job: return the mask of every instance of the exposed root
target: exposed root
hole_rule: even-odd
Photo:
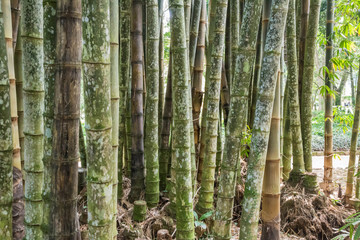
[[[293,188],[287,185],[282,189],[281,202],[281,225],[284,232],[303,237],[310,240],[324,239],[330,239],[336,235],[336,228],[339,228],[345,224],[344,219],[352,213],[342,206],[337,206],[328,198],[322,195],[304,194],[301,189]]]

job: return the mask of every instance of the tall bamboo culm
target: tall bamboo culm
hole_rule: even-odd
[[[258,27],[262,8],[262,0],[246,1],[243,20],[243,24],[240,31],[240,43],[236,55],[232,85],[230,89],[231,94],[230,111],[228,124],[226,128],[226,132],[224,150],[221,168],[218,197],[213,232],[215,239],[231,239],[231,222],[233,210],[233,205],[235,193],[235,187],[240,157],[241,137],[246,125],[247,118],[246,114],[248,107],[248,103],[251,74],[250,66],[254,63],[256,46],[257,32],[253,30]]]
[[[119,99],[120,99],[119,78],[119,0],[110,0],[110,64],[111,64],[110,69],[111,108],[112,122],[112,153],[113,161],[112,165],[113,177],[112,196],[113,212],[113,230],[113,239],[117,239],[117,222],[116,218],[117,214],[118,184],[118,164],[120,156],[119,155],[119,115],[120,111],[119,108],[120,104]]]
[[[21,0],[11,0],[11,10],[12,28],[12,35],[13,47],[14,51],[16,49],[16,45],[18,38],[19,34],[20,18],[20,14]]]
[[[303,71],[301,103],[301,117],[303,145],[304,158],[305,168],[307,172],[312,172],[312,147],[311,143],[312,139],[312,93],[314,76],[316,47],[316,43],[318,28],[320,12],[320,8],[321,0],[312,0],[310,4],[310,13],[309,18],[308,31],[306,36],[305,51],[304,69]]]
[[[44,203],[43,208],[43,217],[42,228],[45,239],[49,239],[49,236],[56,233],[51,233],[51,231],[56,229],[50,225],[50,222],[52,217],[50,211],[51,205],[56,203],[52,198],[56,196],[51,196],[51,177],[53,173],[51,172],[53,139],[54,139],[53,133],[53,129],[55,105],[55,89],[56,67],[55,63],[56,59],[56,1],[52,0],[43,1],[44,13],[44,77],[45,87],[44,120],[44,155],[43,159],[44,169],[44,175],[43,198]]]
[[[23,239],[25,235],[24,222],[25,208],[23,199],[24,197],[24,185],[25,181],[24,166],[24,135],[23,131],[24,123],[23,96],[23,80],[22,57],[22,47],[21,34],[19,33],[17,36],[18,40],[17,41],[14,59],[16,86],[17,107],[18,115],[19,138],[20,148],[21,170],[18,174],[22,175],[22,181],[23,187],[17,187],[17,189],[21,195],[21,199],[14,198],[12,203],[17,204],[17,216],[13,214],[13,219],[18,218],[22,218],[15,222],[20,223],[20,226],[14,225],[13,227],[14,239]],[[20,28],[18,28],[19,32],[20,32]],[[13,173],[16,174],[16,172]]]
[[[43,2],[39,0],[28,0],[23,2],[22,7],[21,27],[23,50],[23,64],[24,80],[23,84],[24,122],[24,133],[25,137],[24,144],[25,149],[24,154],[25,159],[24,164],[24,170],[26,175],[25,196],[25,217],[26,239],[42,239],[43,236],[41,228],[43,213],[42,188],[43,188],[43,158],[44,146],[43,142],[44,132],[44,123],[43,119],[44,109],[44,72],[43,31]]]
[[[82,27],[81,16],[81,0],[60,0],[55,3],[56,10],[54,15],[56,27],[55,29],[56,42],[55,63],[57,67],[55,74],[54,95],[54,110],[52,152],[51,169],[49,174],[51,179],[49,236],[48,239],[65,239],[67,238],[76,239],[80,237],[80,231],[78,223],[77,206],[78,184],[78,164],[80,156],[79,147],[80,112],[81,76],[81,32]],[[50,49],[52,53],[55,50]],[[46,10],[45,13],[50,14]]]
[[[164,109],[162,117],[163,118],[162,122],[161,135],[159,153],[159,170],[160,186],[160,190],[163,191],[166,189],[167,182],[167,178],[169,174],[168,169],[169,162],[171,161],[171,147],[169,142],[170,136],[170,131],[172,119],[172,76],[171,78],[172,54],[170,50],[169,62],[168,75],[167,79],[166,92],[165,98]]]
[[[280,173],[280,157],[281,159],[280,150],[280,102],[281,97],[280,84],[280,68],[278,74],[276,83],[274,103],[272,114],[270,132],[266,160],[263,186],[262,193],[263,200],[262,201],[262,206],[261,217],[263,221],[261,239],[265,240],[269,239],[274,240],[280,240],[280,180],[281,176]]]
[[[209,67],[209,74],[207,75],[208,87],[207,92],[208,96],[208,100],[205,104],[207,105],[206,126],[207,126],[205,133],[206,138],[205,145],[205,153],[202,178],[201,181],[201,186],[198,203],[196,208],[201,213],[205,213],[213,209],[213,199],[215,175],[216,163],[217,141],[219,114],[220,91],[222,67],[225,33],[226,16],[227,8],[227,0],[218,0],[215,9],[216,14],[214,20],[214,26],[213,31],[214,41],[211,50],[211,61]]]
[[[289,80],[287,79],[285,84],[284,97],[284,103],[283,101],[284,107],[283,111],[284,117],[284,122],[283,131],[284,133],[283,138],[284,140],[282,153],[282,159],[283,169],[282,176],[283,180],[288,181],[291,170],[292,147],[292,136],[290,126],[290,119],[289,98]]]
[[[189,99],[189,67],[187,44],[185,40],[186,36],[184,9],[184,2],[181,0],[170,0],[169,4],[172,17],[170,20],[172,51],[172,61],[173,93],[173,116],[172,145],[175,166],[176,176],[176,214],[177,226],[176,239],[194,239],[194,226],[193,207],[192,190],[191,172],[192,168],[191,163],[190,128],[190,114],[188,106],[190,104]]]
[[[127,141],[128,137],[126,133],[127,121],[126,115],[127,113],[127,107],[129,103],[128,98],[128,91],[130,80],[130,20],[131,0],[120,0],[119,5],[119,29],[120,33],[119,44],[119,87],[119,137],[118,170],[118,198],[121,199],[123,195],[122,183],[123,173],[123,168],[128,165],[123,163],[128,160],[127,153],[128,155],[127,146],[128,146]],[[126,167],[124,170],[126,174],[128,173]]]
[[[200,158],[199,157],[200,145],[200,117],[201,107],[203,100],[203,94],[204,94],[202,90],[203,86],[203,74],[204,68],[205,48],[206,26],[207,11],[206,10],[206,1],[202,0],[201,12],[199,25],[197,45],[196,48],[196,53],[194,61],[194,65],[192,73],[192,101],[194,133],[194,142],[196,153],[196,159]]]
[[[8,63],[8,74],[10,86],[10,106],[11,112],[12,130],[13,152],[13,222],[13,235],[14,239],[20,238],[24,236],[23,223],[24,216],[23,187],[23,179],[22,172],[20,146],[19,131],[17,101],[17,97],[16,82],[14,61],[13,34],[13,28],[18,26],[13,26],[12,21],[11,3],[10,0],[2,0],[1,2],[3,11],[4,23],[4,30]]]
[[[110,18],[109,1],[105,0],[91,0],[83,2],[83,50],[82,55],[85,104],[85,113],[87,144],[87,190],[89,239],[113,239],[112,225],[114,216],[113,207],[113,199],[112,194],[114,161],[112,155],[111,133],[112,123],[110,94]]]
[[[12,131],[13,139],[12,137],[13,145],[13,166],[20,170],[21,170],[21,160],[20,149],[19,134],[17,108],[16,85],[15,73],[14,62],[14,54],[12,32],[11,9],[10,0],[2,0],[1,2],[2,6],[4,23],[4,31],[6,46],[7,57],[8,63],[7,65],[8,69],[8,74],[10,85],[10,105],[11,111]]]
[[[347,202],[348,203],[350,198],[352,198],[353,190],[354,179],[355,167],[356,158],[357,146],[358,135],[359,131],[360,119],[360,88],[358,87],[356,92],[356,103],[355,107],[354,120],[352,129],[352,133],[350,150],[350,154],[348,167],[347,178],[345,197],[345,202]],[[358,184],[360,183],[357,179],[356,186],[355,197],[359,199],[359,189],[360,185]],[[358,85],[359,87],[360,81],[360,75],[358,75]],[[359,170],[356,172],[360,172]]]
[[[287,54],[288,76],[289,100],[290,122],[290,126],[292,137],[293,169],[290,173],[290,179],[296,185],[299,181],[300,175],[304,173],[305,170],[303,156],[303,150],[301,132],[300,112],[299,103],[298,70],[297,50],[296,39],[296,18],[295,0],[289,0],[289,7],[287,17],[286,34]]]
[[[325,137],[324,160],[324,177],[322,187],[326,194],[330,194],[333,190],[333,186],[332,177],[333,173],[332,169],[333,165],[333,109],[333,98],[327,90],[325,98],[325,131],[324,135]],[[326,33],[326,37],[327,41],[326,45],[326,49],[325,64],[331,74],[333,70],[333,64],[331,60],[333,56],[333,39],[334,17],[334,0],[327,0],[327,10]],[[331,91],[333,88],[329,74],[326,72],[325,80],[325,84]]]
[[[310,5],[310,0],[302,0],[299,7],[300,7],[300,17],[301,19],[300,28],[298,31],[300,35],[299,36],[299,44],[297,45],[298,53],[297,58],[298,56],[298,87],[299,97],[300,95],[299,101],[300,111],[302,111],[301,108],[302,100],[301,95],[302,97],[302,86],[304,71],[305,54],[306,44],[306,38],[308,30]]]
[[[145,195],[147,204],[149,208],[156,207],[159,200],[159,155],[158,151],[159,147],[158,132],[159,82],[159,30],[158,7],[158,0],[150,0],[146,2],[146,20],[147,44],[146,48],[147,54],[146,67],[147,97],[145,111],[146,120],[145,123],[145,142],[144,140],[145,148],[144,150],[146,166],[146,184]]]
[[[269,25],[270,16],[271,12],[272,0],[264,0],[263,2],[263,6],[261,22],[261,27],[258,28],[262,30],[260,31],[258,37],[258,41],[262,45],[258,45],[257,49],[257,53],[258,55],[256,59],[256,61],[257,61],[255,66],[254,77],[252,93],[252,105],[251,107],[250,126],[252,129],[253,125],[255,114],[258,89],[260,79],[261,67],[263,57],[263,53],[265,45],[266,37]]]
[[[264,171],[267,148],[269,140],[269,133],[271,122],[276,82],[277,80],[284,34],[288,4],[289,0],[273,0],[272,9],[267,36],[271,36],[266,39],[262,64],[261,76],[259,86],[259,93],[257,98],[253,132],[248,163],[248,172],[245,184],[245,188],[243,204],[243,212],[241,217],[240,230],[240,239],[256,239],[257,237],[259,211],[264,175]]]
[[[12,170],[13,152],[12,129],[10,99],[10,91],[9,76],[7,64],[8,61],[7,56],[5,39],[4,28],[4,17],[1,3],[0,5],[0,68],[3,71],[0,71],[0,122],[2,123],[0,126],[0,162],[1,166],[0,175],[0,190],[2,194],[0,196],[0,206],[1,210],[0,215],[0,235],[5,240],[12,240],[12,209],[13,191]]]
[[[131,166],[131,182],[132,186],[129,198],[131,202],[138,200],[145,188],[144,139],[144,121],[143,110],[144,74],[144,67],[143,58],[144,54],[143,41],[143,0],[132,0],[131,25],[131,63],[132,71],[131,94],[131,127],[132,133]]]

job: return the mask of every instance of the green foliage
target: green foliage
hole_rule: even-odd
[[[354,118],[353,114],[345,111],[342,107],[333,107],[333,113],[334,117],[332,121],[333,121],[333,142],[334,150],[349,150],[350,146],[351,135]],[[324,127],[325,117],[323,111],[314,111],[312,121],[312,148],[315,150],[320,151],[324,149]],[[357,141],[360,142],[360,139]]]
[[[210,217],[212,216],[214,211],[211,211],[207,212],[200,216],[200,217],[199,219],[198,215],[194,210],[193,212],[195,221],[194,222],[195,227],[201,227],[203,231],[206,231],[207,230],[207,226],[205,222],[203,221]]]
[[[345,221],[346,224],[339,229],[340,234],[332,239],[333,240],[346,240],[344,239],[356,240],[360,239],[360,230],[359,226],[360,222],[360,212],[358,212],[348,217]]]
[[[247,125],[246,129],[243,133],[241,140],[241,146],[244,146],[241,152],[241,156],[245,156],[248,157],[250,150],[247,146],[250,146],[252,134],[252,129]]]

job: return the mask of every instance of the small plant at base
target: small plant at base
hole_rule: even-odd
[[[339,229],[339,231],[341,234],[331,239],[334,240],[342,240],[346,239],[355,240],[360,239],[360,226],[359,228],[360,220],[360,212],[358,212],[354,214],[345,219],[345,223],[347,223]]]
[[[196,228],[200,227],[203,233],[204,232],[207,230],[207,226],[205,222],[203,221],[205,220],[211,216],[212,216],[213,212],[214,211],[210,211],[205,213],[199,218],[197,213],[194,210],[194,216],[195,220],[194,222],[195,228]],[[198,239],[202,239],[201,237]]]

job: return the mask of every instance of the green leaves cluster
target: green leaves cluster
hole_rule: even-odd
[[[360,239],[360,226],[359,228],[360,220],[360,212],[358,212],[348,217],[345,221],[346,224],[339,229],[340,234],[332,239],[333,240],[342,240],[346,239],[355,240]]]

